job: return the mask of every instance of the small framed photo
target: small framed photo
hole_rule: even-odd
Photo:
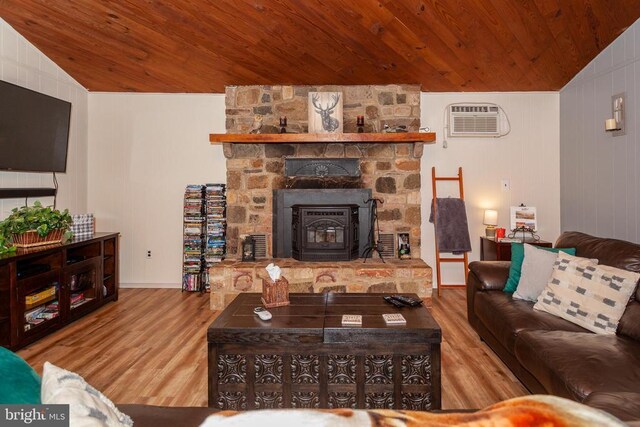
[[[309,92],[308,97],[308,133],[343,133],[343,97],[341,92]]]
[[[534,231],[537,231],[537,215],[535,207],[519,206],[511,206],[510,211],[510,229],[514,230],[521,227],[525,227]]]
[[[401,259],[411,259],[411,249],[410,244],[409,233],[397,233],[398,245],[398,257]]]

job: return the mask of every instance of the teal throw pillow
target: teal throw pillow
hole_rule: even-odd
[[[518,283],[519,283],[522,269],[522,265],[524,258],[524,245],[521,243],[511,243],[511,262],[508,279],[503,291],[505,292],[512,293],[516,291]],[[575,256],[576,250],[575,248],[554,248],[538,247],[536,248],[542,249],[556,253],[561,251]]]
[[[41,380],[37,374],[21,357],[4,347],[0,347],[0,404],[41,404],[40,396]]]

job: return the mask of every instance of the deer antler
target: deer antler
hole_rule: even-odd
[[[321,105],[318,105],[319,97],[320,96],[316,93],[317,94],[312,95],[312,103],[313,105],[316,109],[318,113],[322,111],[323,111]]]
[[[340,94],[333,94],[332,97],[332,104],[327,106],[326,111],[330,111],[333,110],[338,103],[340,99]]]

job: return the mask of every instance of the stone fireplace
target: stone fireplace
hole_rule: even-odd
[[[420,258],[421,235],[420,160],[423,153],[423,143],[306,143],[224,144],[227,169],[227,260],[211,270],[212,308],[219,308],[241,291],[260,291],[264,267],[272,258],[287,259],[285,275],[293,287],[315,292],[330,289],[348,291],[391,290],[417,292],[424,297],[430,295],[431,270]],[[262,117],[262,133],[278,133],[278,118],[287,115],[288,131],[306,133],[308,96],[309,91],[338,91],[343,93],[344,133],[356,133],[356,116],[365,115],[365,132],[379,131],[386,125],[405,125],[410,132],[418,132],[420,111],[420,86],[404,85],[382,86],[239,86],[226,88],[226,133],[249,133],[257,114]],[[296,256],[305,258],[311,253],[300,248],[302,234],[293,227],[307,207],[330,207],[343,209],[357,229],[349,242],[332,241],[337,235],[326,227],[313,237],[318,239],[315,249],[322,245],[343,243],[350,244],[357,240],[357,254],[361,255],[366,245],[370,226],[369,204],[365,201],[373,197],[383,200],[378,206],[380,233],[396,236],[398,232],[409,234],[413,261],[390,260],[383,266],[371,261],[361,267],[362,260],[350,261],[336,273],[334,265],[291,260],[296,246]],[[245,235],[264,235],[266,243],[266,258],[253,265],[241,262],[240,243]],[[327,256],[321,259],[333,263],[336,259]],[[412,283],[421,282],[417,288]]]

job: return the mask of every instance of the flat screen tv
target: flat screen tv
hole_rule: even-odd
[[[66,167],[71,107],[71,103],[5,82],[0,80],[0,170],[40,172],[65,172]]]

